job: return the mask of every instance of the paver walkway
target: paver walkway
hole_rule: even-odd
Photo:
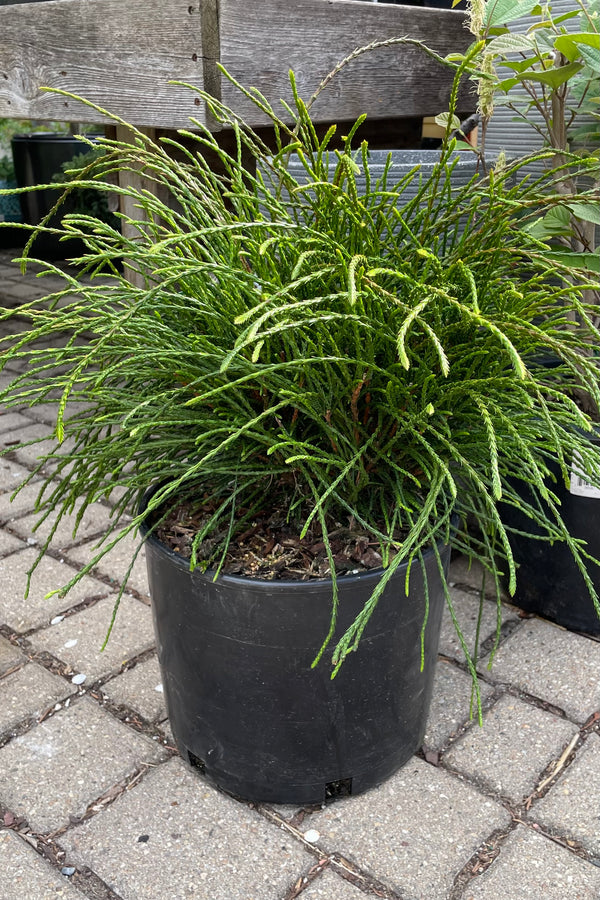
[[[0,900],[180,900],[358,900],[362,897],[414,900],[598,900],[600,890],[600,641],[566,632],[537,618],[521,618],[513,607],[505,605],[502,641],[491,672],[482,664],[483,729],[469,719],[470,683],[449,618],[444,625],[432,708],[423,750],[385,784],[361,796],[338,800],[318,809],[281,808],[238,802],[212,788],[181,761],[172,745],[161,689],[143,561],[133,569],[113,637],[104,653],[99,653],[116,587],[127,567],[125,548],[106,559],[65,598],[44,599],[49,590],[65,582],[65,573],[85,564],[110,510],[100,503],[88,512],[75,539],[67,528],[58,531],[24,601],[25,578],[41,536],[32,530],[35,485],[9,503],[11,491],[35,463],[35,450],[12,451],[0,461]],[[476,575],[459,559],[452,564],[453,598],[465,635],[473,637],[478,604]],[[51,286],[21,274],[5,252],[0,255],[0,305],[20,303]],[[0,445],[13,446],[26,436],[41,434],[48,424],[37,410],[0,411]],[[484,636],[494,633],[496,612],[491,601],[483,613]]]

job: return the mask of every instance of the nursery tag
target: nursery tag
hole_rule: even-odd
[[[570,481],[570,494],[578,496],[587,497],[593,499],[600,499],[600,488],[591,485],[585,478],[585,470],[580,455],[574,452]]]

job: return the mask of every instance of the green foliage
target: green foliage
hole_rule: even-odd
[[[0,157],[0,180],[5,181],[14,181],[15,173],[13,164],[12,159],[4,158]]]
[[[409,182],[421,178],[418,169],[396,182],[388,171],[377,181],[369,175],[369,147],[352,148],[353,128],[337,151],[328,150],[335,128],[319,138],[305,104],[297,95],[288,127],[257,92],[248,93],[275,125],[275,150],[213,98],[197,92],[237,140],[231,154],[198,122],[176,142],[165,138],[158,144],[136,131],[130,144],[101,138],[94,174],[77,184],[122,194],[134,202],[135,218],[123,217],[123,232],[96,218],[74,213],[63,220],[63,233],[81,238],[88,248],[77,264],[92,279],[80,281],[46,263],[41,270],[63,275],[65,290],[17,309],[30,328],[1,342],[1,365],[26,358],[27,366],[15,385],[0,393],[0,402],[40,404],[50,402],[57,387],[62,396],[56,428],[56,476],[43,482],[40,510],[65,514],[117,491],[116,514],[138,507],[148,486],[159,486],[145,510],[101,552],[145,519],[186,503],[211,500],[216,511],[205,530],[218,538],[210,564],[217,569],[229,539],[241,532],[268,496],[283,495],[300,528],[319,522],[325,544],[335,523],[353,521],[379,543],[389,563],[374,594],[332,653],[336,667],[356,645],[389,576],[403,560],[418,565],[431,541],[443,540],[481,560],[498,588],[498,571],[507,570],[514,589],[515,573],[498,503],[523,506],[519,482],[532,484],[536,498],[526,511],[548,540],[567,540],[582,568],[587,552],[566,533],[548,475],[547,461],[558,459],[565,478],[576,450],[600,487],[600,452],[589,439],[590,422],[571,399],[576,386],[599,398],[597,362],[581,353],[587,341],[600,342],[584,298],[592,273],[552,262],[550,248],[526,231],[538,213],[564,204],[560,171],[542,186],[518,184],[516,165],[453,190],[453,144],[446,144],[433,174],[408,203],[403,196]],[[118,169],[142,174],[153,189],[115,186],[110,179]],[[297,181],[287,171],[290,152],[302,161],[306,178]],[[85,401],[85,407],[70,419],[62,416],[68,399]],[[474,516],[481,530],[469,535],[464,522]],[[540,364],[544,353],[560,362],[553,370]],[[368,186],[361,192],[355,179],[362,169]],[[221,164],[217,174],[206,160],[207,152]],[[571,163],[590,172],[594,160]]]
[[[108,192],[92,187],[80,187],[74,186],[69,195],[71,210],[76,213],[88,214],[117,227],[118,221],[116,217],[109,208]],[[95,165],[105,153],[104,147],[93,145],[83,152],[76,155],[61,165],[61,171],[53,175],[53,182],[62,183],[67,180],[73,183],[83,178],[88,174],[93,178],[93,170]]]
[[[563,169],[562,191],[571,196],[581,188],[576,182],[582,171],[569,163],[569,151],[598,158],[600,154],[600,39],[599,26],[600,0],[574,0],[572,11],[561,14],[554,13],[550,3],[539,4],[531,0],[473,0],[470,9],[470,27],[477,41],[463,56],[454,54],[451,59],[458,61],[470,59],[480,70],[474,77],[479,87],[480,109],[483,118],[480,154],[485,157],[485,131],[495,106],[507,106],[539,134],[545,146],[554,151],[548,166]],[[577,208],[564,204],[560,228],[557,220],[558,210],[540,217],[532,233],[541,239],[556,239],[563,245],[561,253],[572,252],[574,265],[580,253],[594,251],[596,244],[597,209],[589,203],[578,203]],[[524,17],[533,20],[525,32],[514,24]],[[598,189],[598,174],[592,181]],[[598,264],[593,258],[589,264]]]

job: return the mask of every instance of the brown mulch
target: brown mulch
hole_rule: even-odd
[[[303,580],[330,577],[331,569],[319,522],[313,523],[304,538],[300,538],[301,525],[288,522],[284,509],[256,511],[244,531],[231,540],[222,569],[222,574],[234,574],[266,580]],[[382,563],[379,542],[371,536],[353,527],[354,523],[334,522],[328,536],[337,575],[356,574],[381,567]],[[181,505],[172,511],[156,529],[155,534],[159,541],[186,559],[191,557],[193,539],[214,510],[200,507],[197,511],[186,505]],[[216,555],[217,548],[225,536],[225,531],[220,531],[203,541],[198,547],[197,560],[208,562],[211,568],[218,564],[221,555]]]

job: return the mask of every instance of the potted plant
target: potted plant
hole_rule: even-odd
[[[528,228],[530,235],[551,243],[555,259],[588,267],[594,285],[586,297],[593,320],[598,323],[598,274],[600,270],[595,231],[600,222],[599,206],[578,203],[576,193],[598,187],[598,175],[593,171],[600,147],[600,116],[597,109],[600,86],[600,35],[598,31],[599,0],[573,0],[551,9],[518,0],[501,4],[486,2],[471,6],[471,27],[480,42],[481,66],[489,76],[480,86],[483,93],[483,149],[492,145],[513,156],[522,154],[526,148],[547,148],[549,156],[520,170],[531,179],[545,179],[545,167],[561,168],[560,190],[564,201],[537,216]],[[583,574],[566,545],[555,546],[540,529],[535,529],[535,537],[512,537],[513,552],[521,573],[512,602],[527,611],[537,613],[571,629],[600,635],[600,621],[586,585],[586,576],[593,581],[596,591],[600,591],[600,571],[591,561]],[[551,478],[563,517],[573,538],[582,541],[594,558],[600,556],[600,492],[589,477],[589,471],[576,454],[572,456],[569,477],[563,478],[558,462],[551,466]],[[574,388],[573,396],[595,422],[595,442],[600,443],[599,409],[592,398]],[[505,506],[503,518],[517,531],[528,531],[526,518],[518,507]],[[555,382],[564,378],[560,362],[551,352],[538,360],[540,364],[552,368]],[[591,170],[572,165],[570,153],[574,147],[580,160],[591,159]],[[597,357],[597,343],[593,341],[584,353]],[[532,496],[524,487],[524,498],[531,502]],[[558,277],[569,279],[568,269]],[[581,318],[573,312],[574,323]]]
[[[371,179],[368,146],[353,147],[353,127],[335,152],[327,150],[336,127],[319,137],[301,97],[280,117],[260,94],[250,94],[274,123],[275,150],[210,95],[198,92],[217,120],[235,133],[237,149],[229,154],[198,121],[182,142],[155,142],[134,129],[130,144],[100,138],[105,153],[79,184],[133,196],[139,215],[120,230],[99,219],[73,213],[63,220],[64,232],[83,240],[88,250],[76,261],[90,281],[65,275],[65,291],[19,309],[31,329],[2,340],[2,364],[26,357],[28,367],[0,396],[0,402],[40,404],[59,391],[54,476],[41,481],[39,511],[62,516],[99,498],[116,496],[114,525],[97,555],[73,580],[83,576],[120,538],[139,526],[146,548],[159,655],[173,733],[182,755],[225,789],[246,798],[295,803],[322,802],[328,793],[357,792],[384,779],[418,749],[425,725],[444,597],[454,615],[446,581],[450,546],[480,560],[498,589],[500,572],[516,577],[506,528],[497,509],[501,500],[518,503],[518,482],[530,484],[537,499],[525,511],[552,539],[566,541],[580,564],[584,551],[570,538],[546,479],[550,458],[565,462],[576,451],[590,465],[600,461],[588,416],[571,401],[571,386],[600,399],[596,363],[581,350],[600,334],[586,312],[587,272],[572,268],[557,311],[554,275],[565,271],[525,229],[533,210],[558,204],[559,195],[517,183],[509,166],[453,191],[454,142],[448,134],[436,168],[403,202],[419,168],[396,181],[388,170]],[[559,357],[570,386],[558,383],[534,359],[547,350]],[[110,178],[119,169],[142,173],[147,187],[115,187]],[[302,162],[304,177],[296,179],[287,165],[292,153]],[[64,417],[69,399],[86,401],[76,415]],[[463,642],[467,663],[475,676],[476,652]],[[580,329],[564,327],[570,311],[581,315]],[[136,515],[122,528],[117,517],[131,509]],[[206,156],[220,159],[220,175],[210,168]],[[480,525],[475,536],[464,527],[471,517]]]

